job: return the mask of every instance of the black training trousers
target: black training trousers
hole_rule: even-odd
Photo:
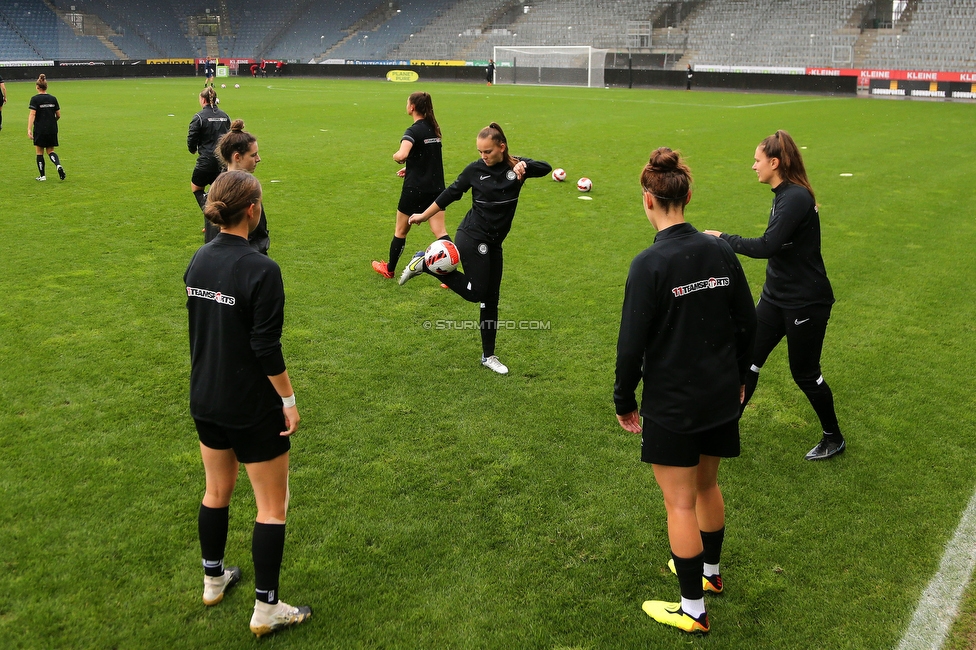
[[[457,230],[454,242],[458,249],[464,272],[456,271],[444,276],[436,276],[452,290],[467,301],[480,303],[480,328],[484,357],[495,355],[495,343],[497,327],[499,294],[503,271],[503,253],[501,244],[478,240],[462,230]]]
[[[789,365],[794,381],[807,397],[819,417],[823,430],[828,433],[840,433],[839,427],[834,409],[832,392],[822,376],[820,361],[823,344],[832,305],[816,304],[794,309],[784,309],[761,299],[757,305],[758,328],[755,341],[753,367],[747,375],[744,407],[751,397],[758,383],[759,371],[772,351],[785,336],[787,340]]]

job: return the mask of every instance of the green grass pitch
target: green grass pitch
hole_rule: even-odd
[[[315,609],[311,622],[260,643],[278,648],[891,648],[898,642],[975,486],[976,239],[974,105],[782,95],[283,79],[219,90],[223,108],[258,137],[273,257],[281,264],[287,295],[284,349],[303,421],[293,441],[290,514],[281,589],[283,599]],[[243,473],[232,509],[226,562],[243,566],[244,582],[217,607],[204,608],[195,518],[205,479],[187,403],[189,361],[182,273],[201,240],[202,217],[188,189],[193,162],[184,142],[201,84],[189,79],[71,82],[50,80],[62,108],[60,153],[68,180],[39,183],[25,127],[31,84],[9,83],[1,137],[4,253],[0,258],[0,646],[16,648],[244,648],[258,645],[246,628],[254,596],[249,537],[255,508]],[[821,210],[824,257],[837,297],[822,362],[850,448],[843,456],[820,465],[802,460],[821,435],[813,411],[788,375],[785,345],[775,351],[742,424],[743,456],[724,464],[719,478],[726,498],[725,595],[708,600],[713,633],[699,641],[652,622],[639,607],[648,598],[677,598],[677,583],[668,572],[665,511],[650,469],[639,462],[639,441],[615,422],[611,397],[619,311],[629,262],[655,236],[641,209],[638,175],[651,150],[663,144],[683,151],[696,179],[687,219],[696,226],[759,236],[773,196],[750,169],[755,145],[779,127],[790,131],[801,146]],[[423,321],[475,319],[478,310],[423,276],[401,288],[370,270],[371,258],[386,259],[400,183],[391,157],[410,119],[403,112],[408,93],[429,90],[444,133],[447,180],[476,158],[475,134],[491,120],[504,125],[513,151],[567,169],[569,183],[538,179],[527,183],[506,251],[500,318],[549,322],[548,329],[499,332],[497,351],[512,373],[502,378],[482,368],[476,331],[424,330]],[[758,297],[765,263],[743,259],[753,291]],[[409,236],[406,257],[432,240],[423,225]],[[572,181],[585,174],[595,182],[590,201],[581,201]],[[446,212],[452,234],[471,202],[467,197]]]

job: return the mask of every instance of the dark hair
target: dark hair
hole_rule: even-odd
[[[437,137],[441,137],[441,130],[437,121],[434,115],[431,96],[425,92],[416,92],[409,95],[408,102],[414,106],[414,110],[422,117],[435,132]]]
[[[478,139],[490,139],[497,144],[504,144],[506,147],[505,154],[505,161],[508,166],[513,168],[518,162],[510,153],[506,137],[500,125],[493,122],[481,130],[478,135]]]
[[[810,184],[799,149],[790,135],[785,130],[777,130],[776,133],[764,139],[759,146],[768,158],[775,158],[779,160],[778,172],[781,178],[785,181],[805,187],[809,192],[815,201],[814,193]]]
[[[45,74],[40,74],[36,82],[36,87],[42,90],[47,90],[48,86]]]
[[[201,92],[199,96],[207,101],[207,103],[212,110],[216,111],[218,101],[216,92],[214,88],[211,86],[206,88]]]
[[[243,120],[237,119],[232,122],[230,130],[221,136],[216,145],[215,150],[221,161],[226,165],[230,164],[235,153],[242,155],[242,156],[248,152],[252,144],[257,141],[256,137],[248,132],[244,131],[244,124]]]
[[[675,206],[682,210],[687,203],[692,181],[691,171],[682,159],[680,153],[666,147],[660,147],[651,154],[649,161],[642,171],[640,179],[643,190],[651,194],[668,213]]]
[[[233,227],[237,225],[243,220],[245,210],[259,200],[263,193],[259,182],[252,174],[242,171],[228,171],[219,175],[211,186],[204,208],[204,214],[207,219],[214,224],[221,227]]]

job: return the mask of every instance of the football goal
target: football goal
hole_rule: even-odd
[[[604,87],[604,69],[607,50],[583,46],[494,46],[493,52],[495,63],[495,83],[502,84],[568,85],[595,87]]]

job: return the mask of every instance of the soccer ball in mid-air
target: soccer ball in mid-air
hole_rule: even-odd
[[[551,177],[555,181],[560,182],[565,181],[567,175],[565,170],[561,168],[557,168],[553,170]]]
[[[437,240],[430,245],[425,252],[424,259],[425,267],[435,274],[441,275],[445,275],[454,271],[460,260],[460,256],[457,248],[453,242],[446,240]]]
[[[577,189],[581,192],[589,192],[592,188],[592,182],[588,177],[583,177],[578,180],[577,185]]]
[[[235,84],[234,87],[239,89],[240,88],[240,84]]]
[[[226,88],[226,84],[221,84],[221,88]]]

